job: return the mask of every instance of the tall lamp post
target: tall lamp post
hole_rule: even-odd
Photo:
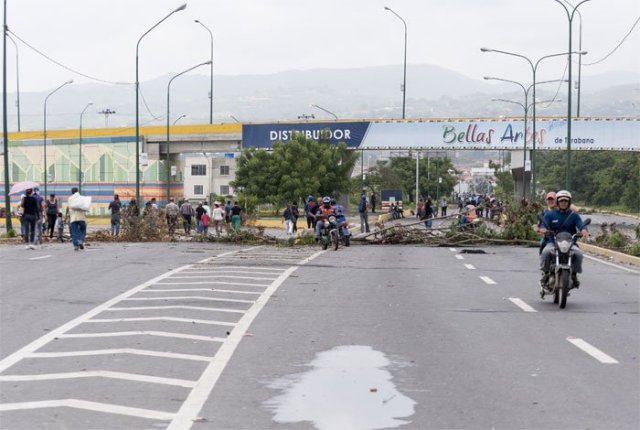
[[[199,20],[195,19],[194,22],[199,24],[209,32],[210,38],[210,92],[209,96],[210,100],[210,124],[214,123],[213,122],[213,60],[214,42],[213,35],[210,29],[204,24]]]
[[[166,169],[167,179],[167,203],[169,202],[170,196],[171,173],[170,158],[170,90],[172,82],[177,78],[201,66],[210,64],[212,61],[207,61],[191,67],[173,76],[169,81],[167,87],[167,120],[166,125],[167,159]]]
[[[47,104],[48,100],[52,95],[65,86],[69,84],[73,83],[73,80],[69,80],[58,87],[47,95],[44,102],[44,138],[43,142],[44,148],[44,189],[45,197],[47,194],[48,173],[47,156]]]
[[[485,76],[484,79],[487,80],[494,80],[503,82],[512,83],[521,87],[524,93],[524,103],[519,103],[524,109],[524,128],[523,135],[524,139],[523,152],[523,198],[526,198],[526,188],[524,185],[525,181],[526,163],[527,139],[527,131],[528,109],[524,107],[528,105],[528,95],[534,84],[527,87],[525,87],[522,83],[512,80],[495,77]],[[542,81],[537,83],[538,85],[547,83],[564,82],[566,80],[548,80],[546,81]],[[494,101],[504,101],[506,100],[500,99],[491,99]]]
[[[79,137],[79,146],[78,169],[78,189],[81,194],[82,190],[82,180],[83,176],[82,163],[82,142],[83,144],[82,135],[83,126],[82,128],[83,120],[83,116],[85,112],[89,107],[93,105],[93,102],[89,102],[84,108],[80,114]]]
[[[404,26],[404,57],[403,80],[403,84],[402,88],[403,98],[402,119],[405,119],[405,113],[406,91],[406,69],[407,47],[407,26],[405,20],[398,14],[390,8],[385,6],[384,9],[392,13],[401,20]]]
[[[178,121],[182,119],[183,118],[188,117],[186,116],[188,115],[184,114],[180,116],[175,120],[174,119],[173,125],[176,125]]]
[[[8,128],[7,113],[7,63],[6,52],[8,31],[7,20],[7,0],[4,0],[3,17],[4,15],[3,34],[3,89],[2,94],[3,116],[3,156],[4,178],[4,191],[6,227],[6,232],[9,233],[12,229],[10,198],[9,194],[10,190],[9,163],[9,150]]]
[[[320,106],[315,104],[312,104],[309,106],[314,107],[327,113],[331,115],[336,119],[334,120],[338,120],[338,116],[332,112]]]
[[[16,94],[17,122],[18,132],[22,131],[21,130],[21,125],[20,102],[20,98],[19,75],[19,55],[18,46],[14,39],[9,35],[7,34],[8,39],[12,42],[15,48],[16,56]]]
[[[566,13],[569,25],[569,36],[568,55],[569,53],[568,62],[568,77],[569,81],[568,86],[567,134],[567,147],[566,168],[565,189],[570,190],[571,186],[571,132],[572,102],[572,24],[574,15],[580,5],[581,5],[591,0],[584,0],[577,4],[570,12],[566,5],[559,0],[554,0],[562,6]]]
[[[136,58],[135,63],[136,75],[135,79],[136,105],[136,180],[136,199],[139,205],[141,204],[140,195],[140,141],[139,118],[139,49],[140,43],[144,37],[159,25],[175,13],[186,9],[187,4],[185,3],[174,10],[144,33],[139,39],[136,46]]]
[[[569,52],[550,54],[539,58],[535,63],[527,57],[523,55],[511,52],[486,48],[481,48],[481,52],[494,52],[521,58],[527,61],[531,67],[532,73],[533,100],[536,101],[536,75],[537,69],[541,61],[545,59],[561,56],[564,56],[570,54]],[[536,168],[535,170],[536,133],[536,105],[534,102],[533,107],[533,130],[532,134],[533,138],[532,153],[532,191],[531,196],[535,197],[536,192],[535,177]],[[586,54],[586,52],[575,52],[581,55]]]

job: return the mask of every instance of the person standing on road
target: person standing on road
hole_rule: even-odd
[[[119,235],[121,219],[121,212],[122,204],[117,193],[114,196],[114,200],[110,202],[108,208],[111,212],[111,233],[114,237]]]
[[[221,203],[217,201],[214,204],[214,208],[212,211],[212,216],[213,224],[215,232],[218,237],[221,235],[222,229],[222,223],[225,217],[224,210],[220,207]]]
[[[371,195],[370,199],[371,205],[371,212],[374,213],[375,213],[375,208],[377,200],[377,197],[375,192],[372,192]]]
[[[231,222],[231,207],[232,207],[230,199],[229,201],[228,199],[224,207],[225,213],[225,222],[228,224],[232,223]]]
[[[182,204],[180,208],[180,212],[183,218],[183,225],[185,234],[189,235],[191,230],[191,226],[192,218],[195,212],[191,204],[190,204],[188,200]]]
[[[361,227],[361,233],[369,233],[370,231],[368,221],[367,200],[366,195],[366,191],[367,190],[363,189],[359,206],[360,221]]]
[[[293,217],[290,206],[287,206],[284,211],[283,214],[285,229],[285,233],[288,235],[292,233],[292,219]]]
[[[36,243],[42,245],[42,239],[44,227],[43,221],[45,218],[45,206],[44,199],[39,192],[39,188],[35,187],[34,190],[33,197],[36,198],[39,211],[38,215],[36,219]]]
[[[207,212],[206,211],[203,206],[202,202],[200,202],[195,210],[196,214],[196,229],[198,233],[202,233],[204,231],[202,223],[202,215]]]
[[[34,243],[37,224],[37,217],[39,216],[40,212],[37,200],[33,195],[32,188],[25,191],[25,196],[20,204],[23,209],[23,214],[22,218],[25,225],[24,241],[26,244],[26,249],[35,249]]]
[[[441,203],[441,216],[443,217],[447,216],[448,201],[446,197],[443,197]]]
[[[291,206],[292,220],[292,233],[296,233],[297,231],[297,221],[300,215],[298,207],[296,202],[294,201]]]
[[[86,236],[86,211],[74,208],[71,207],[78,198],[82,198],[77,187],[73,187],[71,190],[72,195],[69,197],[65,216],[70,222],[70,232],[74,250],[84,249],[84,243]]]
[[[64,223],[63,219],[62,212],[58,212],[57,215],[55,225],[57,232],[57,238],[58,242],[62,242],[64,241],[63,237],[64,227]]]
[[[175,234],[175,230],[178,222],[178,217],[180,210],[174,200],[173,196],[169,201],[165,208],[165,212],[169,233],[171,235]]]
[[[432,202],[429,198],[425,203],[424,212],[426,221],[425,222],[425,227],[427,228],[431,228],[432,226],[432,219],[434,215],[434,210]]]
[[[232,227],[236,232],[240,230],[241,226],[241,218],[240,214],[242,209],[239,205],[237,201],[235,201],[233,206],[231,208],[231,219]]]
[[[48,198],[45,203],[47,222],[47,229],[49,232],[49,240],[51,241],[53,237],[57,216],[58,211],[58,201],[55,197],[55,194],[50,194]]]

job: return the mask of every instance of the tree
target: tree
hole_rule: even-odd
[[[246,194],[255,196],[261,201],[271,203],[277,206],[286,202],[297,201],[308,195],[334,196],[338,193],[349,191],[349,175],[355,162],[355,156],[349,152],[345,143],[330,145],[326,139],[315,141],[299,135],[288,142],[278,142],[274,144],[271,151],[250,148],[243,151],[239,159],[236,179],[231,185],[235,188],[242,188]]]
[[[515,184],[512,173],[508,170],[501,171],[501,165],[492,161],[489,162],[489,167],[494,169],[494,175],[496,179],[496,187],[495,191],[498,196],[505,197],[512,196],[515,192]]]
[[[445,157],[431,157],[429,158],[421,158],[419,162],[419,191],[422,196],[428,196],[432,198],[437,198],[450,195],[454,189],[457,178],[447,172],[455,170],[449,158]],[[416,163],[414,158],[410,157],[396,157],[391,160],[391,168],[400,180],[403,192],[406,194],[411,202],[415,202],[415,177]]]

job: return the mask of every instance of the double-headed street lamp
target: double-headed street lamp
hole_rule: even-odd
[[[539,58],[535,63],[527,57],[523,55],[511,52],[486,48],[479,48],[483,52],[494,52],[521,58],[527,61],[531,67],[532,73],[533,100],[535,101],[536,97],[536,75],[537,69],[541,61],[548,58],[569,55],[571,52],[566,52],[547,55]],[[535,161],[536,139],[536,106],[534,102],[533,107],[533,131],[532,166],[532,197],[535,197],[536,192],[535,177]],[[582,55],[586,54],[586,52],[573,52],[577,54]]]
[[[83,116],[85,112],[89,107],[93,105],[93,102],[89,102],[82,111],[80,115],[79,138],[79,147],[78,170],[78,189],[80,193],[82,190],[82,180],[83,176],[82,165],[82,131],[83,129],[82,124]]]
[[[47,158],[47,104],[48,100],[52,95],[65,86],[69,84],[73,83],[73,80],[69,80],[58,87],[47,95],[44,102],[44,137],[43,141],[44,151],[44,191],[45,197],[47,194],[48,173]]]
[[[204,24],[199,20],[195,19],[194,22],[199,24],[206,30],[207,30],[210,36],[210,92],[209,96],[210,100],[210,124],[214,123],[213,122],[213,58],[214,42],[213,35],[210,29]]]
[[[568,64],[568,77],[569,81],[568,86],[568,102],[567,125],[567,151],[566,168],[565,189],[569,190],[571,187],[571,140],[572,92],[572,33],[572,23],[575,13],[580,5],[591,0],[584,0],[579,3],[569,13],[569,10],[561,0],[554,0],[562,6],[566,13],[569,25],[569,42],[568,49],[569,53]]]
[[[167,155],[167,163],[166,167],[167,181],[167,203],[169,202],[170,196],[171,173],[170,158],[170,88],[173,81],[177,78],[201,66],[210,64],[212,61],[207,61],[191,67],[177,74],[170,79],[167,86],[167,116],[166,121]]]
[[[384,9],[392,13],[401,20],[404,26],[404,58],[403,79],[403,83],[402,90],[403,96],[402,119],[405,119],[405,113],[406,91],[406,69],[407,59],[406,61],[407,55],[407,26],[405,20],[398,14],[390,8],[385,6]]]
[[[338,116],[332,112],[320,106],[315,104],[312,104],[309,106],[314,107],[327,113],[331,115],[336,119],[334,120],[338,120]]]
[[[175,13],[186,9],[187,5],[186,3],[174,10],[144,33],[139,39],[136,46],[136,57],[135,64],[136,74],[135,81],[136,103],[136,181],[136,199],[139,205],[141,204],[140,195],[140,141],[139,118],[139,49],[140,43],[144,37],[159,25]]]

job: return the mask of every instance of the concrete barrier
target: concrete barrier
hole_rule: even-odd
[[[582,250],[593,254],[610,258],[616,262],[628,264],[636,266],[640,266],[640,257],[633,256],[619,252],[603,248],[597,246],[584,243],[580,243],[579,245]]]

